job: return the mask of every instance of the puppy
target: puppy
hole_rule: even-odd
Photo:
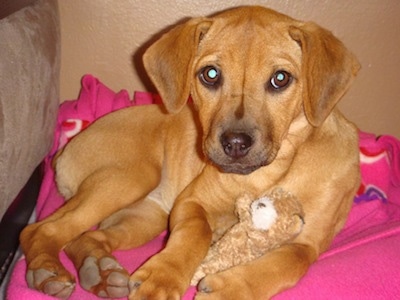
[[[123,297],[129,295],[129,299],[178,299],[184,294],[197,267],[205,256],[211,243],[237,222],[234,212],[235,199],[244,193],[257,198],[278,186],[292,192],[301,202],[305,215],[305,224],[301,233],[293,242],[270,252],[255,261],[204,278],[199,284],[196,299],[265,299],[295,285],[343,226],[359,182],[358,137],[356,128],[344,118],[335,106],[347,90],[360,67],[356,58],[328,31],[313,23],[304,23],[262,7],[242,7],[226,11],[209,18],[195,18],[171,30],[148,49],[144,56],[145,68],[163,98],[168,114],[159,106],[133,107],[118,111],[100,119],[70,142],[58,156],[56,163],[56,179],[60,191],[68,201],[65,205],[45,220],[27,227],[20,236],[27,263],[27,280],[30,287],[61,298],[67,298],[74,289],[74,279],[61,264],[58,258],[59,251],[64,249],[78,270],[81,286],[101,297]],[[131,275],[121,267],[111,253],[115,250],[136,247],[152,239],[167,228],[171,231],[166,247]],[[190,94],[194,106],[185,105]],[[98,223],[98,230],[87,231]]]

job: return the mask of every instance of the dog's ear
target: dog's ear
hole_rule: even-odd
[[[166,108],[169,112],[174,113],[179,112],[185,104],[189,96],[192,78],[191,74],[193,59],[203,36],[208,30],[211,25],[211,20],[204,18],[194,18],[174,28],[162,36],[161,38],[148,48],[143,57],[144,66],[149,76],[155,85],[163,100]]]
[[[322,124],[336,104],[345,93],[359,70],[360,64],[353,54],[330,32],[313,23],[309,22],[297,27],[290,27],[289,32],[290,36],[301,46],[302,52],[302,69],[304,110],[309,123],[316,127]]]

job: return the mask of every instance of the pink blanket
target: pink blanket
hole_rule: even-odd
[[[362,184],[354,200],[354,204],[345,227],[337,237],[329,250],[322,255],[296,287],[282,293],[273,299],[395,299],[400,293],[400,142],[391,136],[374,137],[374,135],[360,132],[360,148],[362,179]],[[158,103],[162,100],[155,94],[136,92],[132,102],[125,90],[115,93],[103,85],[94,77],[88,75],[83,78],[81,93],[77,100],[65,102],[60,107],[53,147],[45,161],[45,175],[38,200],[36,211],[39,220],[47,216],[64,203],[57,192],[50,163],[52,157],[70,138],[96,119],[112,111],[132,105]],[[121,264],[131,272],[140,266],[148,257],[162,249],[165,240],[166,232],[153,241],[139,248],[127,251],[118,251],[114,253]],[[7,294],[8,300],[33,299],[45,300],[53,298],[27,288],[25,280],[26,261],[22,258],[14,268]],[[99,299],[78,286],[70,299]],[[65,254],[61,253],[60,258],[69,271],[76,276],[76,272]],[[193,299],[195,288],[191,287],[184,296],[184,300]]]

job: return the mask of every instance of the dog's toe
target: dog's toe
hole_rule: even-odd
[[[129,282],[129,274],[113,257],[104,257],[99,259],[90,255],[85,260],[79,271],[80,283],[83,288],[101,297],[108,298],[119,298],[127,296],[129,293],[128,280]]]
[[[235,267],[222,272],[208,275],[201,280],[198,285],[198,292],[195,298],[197,300],[203,300],[209,299],[218,300],[233,299],[231,300],[242,299],[252,299],[249,296],[252,292],[246,281],[241,279],[234,271]]]
[[[214,289],[217,288],[223,284],[220,279],[216,276],[209,275],[200,280],[200,281],[198,284],[198,291],[202,293],[209,293],[213,292]]]
[[[130,291],[129,300],[135,300],[148,299],[177,300],[181,299],[188,285],[180,278],[181,274],[176,271],[170,262],[159,258],[161,256],[155,256],[148,261],[140,268],[133,273],[130,278],[130,284],[129,282]]]
[[[55,281],[51,281],[47,283],[46,283],[43,290],[46,294],[52,295],[58,298],[63,299],[68,299],[69,297],[72,293],[75,287],[75,283],[65,282]]]
[[[31,288],[35,288],[35,286],[41,285],[43,282],[44,281],[48,279],[48,278],[55,277],[56,275],[54,272],[46,270],[47,269],[40,269],[36,270],[29,270],[26,275],[26,279],[29,287]]]
[[[55,271],[50,271],[46,269],[43,268],[35,270],[28,270],[26,277],[27,282],[29,287],[31,288],[40,290],[46,294],[62,299],[67,299],[72,293],[75,287],[74,279],[67,273],[63,270]]]
[[[84,289],[89,290],[94,286],[98,285],[101,281],[100,270],[97,264],[97,258],[93,257],[87,257],[79,271],[80,284]]]
[[[107,279],[107,292],[109,296],[110,297],[115,298],[119,298],[127,296],[129,294],[128,279],[129,278],[126,273],[122,273],[120,271],[116,272],[111,272]]]

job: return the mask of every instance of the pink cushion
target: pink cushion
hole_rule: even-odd
[[[355,197],[354,204],[345,227],[334,241],[331,247],[310,269],[306,276],[293,288],[278,295],[273,299],[383,299],[396,298],[400,291],[400,277],[397,272],[400,268],[400,161],[400,142],[393,137],[383,136],[377,139],[374,135],[360,132],[360,147],[362,182],[358,193]],[[73,136],[94,120],[110,112],[127,106],[160,103],[160,98],[156,95],[136,91],[132,102],[125,90],[115,93],[103,85],[94,77],[87,75],[82,79],[82,89],[78,100],[66,102],[60,107],[54,145],[45,162],[45,175],[37,206],[37,218],[43,219],[64,203],[58,194],[55,186],[50,162],[57,149],[61,147]],[[126,251],[118,251],[114,253],[122,265],[131,272],[138,268],[147,258],[162,249],[165,241],[166,232],[142,247]],[[8,299],[51,299],[51,297],[29,289],[25,281],[25,262],[22,258],[15,267],[8,290]],[[70,299],[99,299],[78,286]],[[74,268],[63,252],[60,259],[70,272],[76,275]],[[183,299],[192,299],[196,289],[191,287]]]

